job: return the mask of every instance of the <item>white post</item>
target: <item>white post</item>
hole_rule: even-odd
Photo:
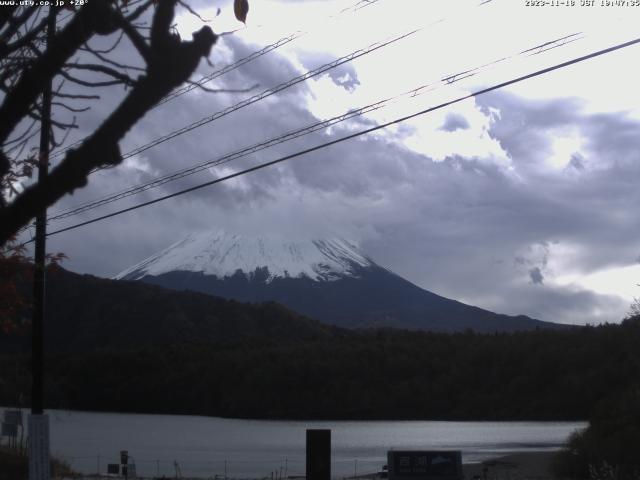
[[[29,480],[50,480],[50,461],[49,428],[49,417],[45,414],[29,414],[29,439],[28,443],[29,447]]]

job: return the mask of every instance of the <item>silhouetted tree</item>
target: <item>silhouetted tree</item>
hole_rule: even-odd
[[[0,88],[4,94],[0,106],[0,246],[5,244],[43,208],[52,205],[63,196],[85,185],[89,174],[97,168],[115,166],[122,162],[118,141],[155,105],[174,88],[187,81],[202,59],[207,57],[217,38],[209,26],[202,27],[189,41],[182,41],[172,27],[176,7],[180,5],[195,14],[182,0],[139,0],[129,1],[91,0],[84,2],[56,32],[48,45],[44,40],[46,29],[46,10],[41,7],[5,6],[0,10]],[[94,94],[67,92],[63,85],[73,85],[77,88],[122,85],[128,89],[126,96],[103,120],[100,126],[82,142],[66,152],[61,161],[54,167],[45,181],[25,188],[15,188],[20,180],[30,176],[38,157],[27,150],[39,127],[41,96],[46,84],[55,79],[53,90],[54,103],[72,113],[84,110],[71,106],[74,100],[90,101],[99,98]],[[128,41],[141,59],[140,65],[122,65],[109,56],[113,49],[99,50],[88,45],[91,38],[115,36],[117,42]],[[51,146],[61,145],[61,139],[55,137],[76,126],[75,121],[53,120]],[[244,22],[248,7],[247,0],[235,0],[235,15]],[[82,78],[82,72],[91,72],[93,79]],[[135,79],[129,72],[138,72]]]

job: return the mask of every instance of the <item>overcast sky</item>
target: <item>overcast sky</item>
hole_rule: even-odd
[[[67,269],[109,277],[176,241],[190,231],[215,228],[252,233],[282,231],[293,236],[339,235],[357,241],[374,260],[429,291],[501,313],[520,314],[558,323],[620,322],[634,297],[640,295],[640,188],[640,94],[639,46],[634,46],[444,108],[394,126],[188,195],[50,238],[50,250],[68,254]],[[381,0],[354,12],[342,10],[357,0],[283,1],[251,0],[247,27],[234,21],[230,1],[192,3],[217,32],[240,30],[222,37],[211,54],[212,67],[203,63],[194,79],[242,58],[298,30],[304,33],[297,39],[213,81],[211,88],[239,90],[258,85],[247,93],[190,92],[154,110],[126,137],[121,150],[125,152],[363,47],[420,28],[412,35],[128,159],[122,167],[93,175],[87,187],[64,199],[51,213],[219,156],[466,70],[503,60],[451,85],[435,84],[432,91],[400,99],[387,107],[247,157],[50,226],[52,230],[301,150],[554,64],[633,39],[640,15],[640,6],[606,7],[596,0],[595,6],[527,7],[524,0],[463,1]],[[87,134],[122,95],[122,89],[112,89],[81,119],[83,127],[74,138]],[[576,32],[576,41],[535,55],[518,55],[521,51]],[[183,39],[203,24],[201,20],[183,13],[176,20]],[[135,58],[130,49],[119,56]]]

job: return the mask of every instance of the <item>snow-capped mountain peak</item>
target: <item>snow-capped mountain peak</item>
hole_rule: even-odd
[[[459,331],[469,328],[484,332],[524,330],[554,326],[526,317],[509,317],[458,302],[425,290],[387,269],[379,266],[367,257],[352,243],[341,239],[294,238],[274,234],[255,236],[233,234],[223,231],[192,234],[164,250],[117,275],[116,279],[140,281],[176,290],[186,290],[242,302],[277,302],[302,315],[325,323],[351,328],[367,328],[385,326],[398,328],[443,331]]]
[[[357,269],[374,265],[353,243],[339,238],[321,239],[288,239],[283,236],[273,235],[249,236],[229,233],[224,231],[215,231],[191,234],[162,251],[117,275],[115,279],[137,280],[148,275],[155,276],[174,271],[200,272],[206,275],[212,275],[221,279],[232,276],[239,270],[249,277],[257,270],[268,269],[267,283],[276,278],[290,277],[294,278],[305,277],[318,281],[328,281],[351,276],[357,276]]]

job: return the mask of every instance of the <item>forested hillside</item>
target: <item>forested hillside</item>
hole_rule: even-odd
[[[509,419],[586,419],[596,405],[624,390],[640,377],[640,322],[628,320],[621,325],[589,327],[567,331],[539,331],[510,334],[441,334],[382,330],[362,332],[349,336],[334,335],[290,342],[247,340],[232,346],[216,346],[194,343],[117,351],[59,354],[48,358],[47,402],[50,407],[74,409],[199,414],[238,417],[275,418]],[[26,357],[5,356],[0,359],[0,404],[14,404],[20,394],[27,395],[29,390]]]
[[[232,344],[248,339],[265,341],[276,338],[283,342],[335,336],[339,330],[304,317],[273,302],[249,304],[223,299],[200,293],[170,290],[137,282],[114,281],[87,275],[81,275],[56,267],[48,273],[46,309],[45,344],[49,353],[72,352],[76,353],[108,349],[115,350],[183,343]],[[24,320],[17,316],[14,321],[18,328],[6,332],[0,331],[0,353],[27,351],[30,347],[29,332]],[[31,285],[27,282],[20,286],[27,306],[30,301]],[[22,316],[28,318],[27,308]]]

